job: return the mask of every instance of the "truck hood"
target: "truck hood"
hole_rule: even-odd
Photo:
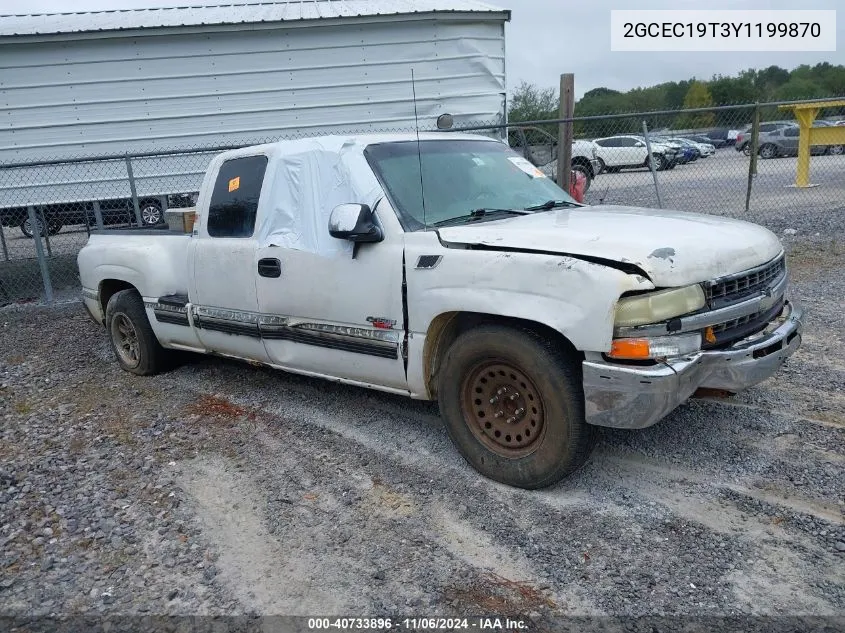
[[[775,258],[782,250],[782,244],[772,232],[756,224],[717,216],[674,211],[607,205],[555,210],[500,220],[438,229],[439,238],[447,245],[474,245],[508,250],[533,251],[600,259],[633,265],[645,272],[657,287],[683,286],[746,270]]]

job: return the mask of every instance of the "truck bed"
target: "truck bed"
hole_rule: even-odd
[[[109,279],[118,279],[133,284],[146,299],[171,294],[188,294],[188,249],[192,236],[186,233],[164,229],[131,228],[123,230],[92,231],[88,243],[81,251],[78,259],[81,279],[86,287],[94,282],[98,285]],[[97,291],[97,287],[87,289]]]

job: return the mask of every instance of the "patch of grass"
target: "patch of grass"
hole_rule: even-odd
[[[24,401],[17,401],[13,406],[15,412],[19,414],[24,415],[31,413],[33,409],[30,404]]]

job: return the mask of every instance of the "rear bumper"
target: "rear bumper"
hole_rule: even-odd
[[[655,366],[641,367],[597,361],[584,361],[582,365],[586,421],[594,425],[628,429],[643,428],[653,425],[690,397],[700,387],[739,391],[763,381],[773,375],[785,361],[800,345],[803,326],[803,311],[798,304],[787,302],[778,318],[772,321],[766,329],[726,349],[700,352],[690,356],[666,361]]]

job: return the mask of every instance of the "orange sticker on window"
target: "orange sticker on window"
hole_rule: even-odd
[[[232,192],[238,189],[240,185],[240,180],[239,176],[234,178],[230,179],[228,183],[228,192]]]

